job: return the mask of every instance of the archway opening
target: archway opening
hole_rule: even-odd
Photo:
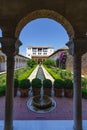
[[[30,44],[30,46],[34,45],[35,44],[40,46],[40,44],[43,45],[48,45],[48,42],[50,46],[52,42],[54,47],[54,43],[56,45],[60,45],[57,43],[59,43],[59,38],[63,39],[64,38],[62,34],[61,36],[58,35],[57,34],[59,31],[59,34],[61,34],[58,28],[58,25],[62,28],[65,33],[65,34],[67,38],[67,40],[63,42],[63,46],[64,46],[66,42],[70,39],[73,39],[74,37],[74,31],[72,26],[67,19],[63,17],[63,16],[59,14],[54,11],[50,10],[46,10],[42,9],[44,10],[38,10],[31,13],[30,13],[20,21],[16,29],[15,33],[15,37],[19,37],[20,41],[21,40],[23,44],[22,48],[21,46],[22,50],[21,52],[26,55],[23,51],[25,47],[23,47],[24,46],[26,46]],[[39,20],[46,20],[51,21],[51,27],[50,24],[48,24],[45,26],[44,27],[44,28],[39,27],[38,23],[40,22],[36,22]],[[32,29],[28,31],[28,26],[29,26],[34,23],[35,22],[37,23],[36,28],[36,34],[33,34],[33,36],[29,35],[31,34],[28,34],[34,30]],[[55,27],[53,27],[54,31],[55,30],[52,36],[51,34],[49,38],[49,35],[52,31],[53,33],[53,30],[49,31],[48,35],[47,34],[48,30],[47,29],[48,26],[50,26],[49,29],[53,29],[52,28],[53,25],[52,24],[53,22],[56,23],[56,30],[54,29]],[[44,39],[43,36],[41,39],[45,40],[46,39],[45,43],[44,41],[42,41],[38,42],[40,41],[36,40],[39,39],[40,40],[40,35],[42,34],[47,35]],[[58,41],[54,42],[56,41],[52,41],[53,35],[55,40],[56,34],[57,36],[57,39]],[[38,37],[37,39],[38,30],[40,29],[40,31],[46,30],[45,31],[44,33],[42,32],[39,33]],[[25,33],[23,37],[22,36],[23,32],[26,27],[27,32]],[[32,41],[27,41],[26,39],[28,38],[26,37],[30,38],[32,37]],[[49,40],[45,38],[48,37],[50,40],[51,38],[51,41],[47,41]],[[25,36],[25,41],[22,40],[22,38],[24,38]],[[42,119],[46,119],[46,117],[42,117],[44,118],[40,118]],[[56,46],[55,50],[59,49]],[[34,119],[39,119],[36,117],[34,117]],[[42,24],[45,24],[45,22],[42,22]],[[34,26],[35,25],[31,26],[34,27]],[[42,59],[45,60],[45,59],[46,58]],[[31,28],[30,26],[29,29]],[[35,33],[35,29],[34,32]],[[30,49],[29,47],[28,49]],[[34,40],[36,41],[33,41]],[[50,119],[50,116],[49,117]]]
[[[39,47],[42,46],[53,46],[55,49],[56,50],[61,48],[64,47],[66,42],[68,42],[69,38],[70,39],[68,34],[67,33],[67,32],[62,25],[53,19],[45,17],[46,18],[40,18],[32,20],[23,28],[21,32],[19,37],[23,44],[20,48],[21,51],[20,52],[26,55],[26,51],[26,47],[29,46],[28,48],[29,50],[31,46],[34,46],[34,50],[35,49],[36,49],[35,47],[39,46]],[[38,62],[42,62],[42,60],[39,56],[38,61]],[[41,53],[40,47],[39,49],[39,53]],[[36,118],[38,117],[34,117],[32,118]],[[46,58],[42,59],[45,60],[45,59]],[[24,51],[25,49],[25,52],[22,51]],[[49,118],[50,120],[50,115]]]
[[[33,20],[26,25],[22,30],[20,34],[19,38],[22,42],[23,44],[20,48],[20,53],[24,53],[22,54],[26,55],[26,47],[29,46],[52,46],[54,49],[55,52],[56,50],[61,48],[65,46],[65,42],[66,44],[69,40],[69,37],[66,31],[62,25],[56,21],[52,19],[48,18],[39,18],[34,20]],[[40,49],[39,47],[39,51],[40,53]]]

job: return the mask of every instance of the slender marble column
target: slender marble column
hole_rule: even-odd
[[[6,84],[6,92],[5,107],[5,123],[4,130],[13,130],[13,104],[14,90],[13,92],[14,88],[14,57],[18,52],[20,44],[19,40],[15,39],[7,38],[2,37],[4,38],[0,38],[0,40],[2,47],[2,51],[6,54],[7,58],[7,69]]]
[[[6,94],[5,109],[5,126],[4,130],[12,130],[13,128],[13,98],[14,92],[13,94],[14,87],[14,83],[13,85],[14,81],[13,83],[14,79],[14,57],[12,54],[11,56],[7,56],[7,71],[6,86]]]
[[[82,130],[82,101],[81,86],[81,58],[82,54],[84,54],[87,50],[87,39],[78,39],[70,41],[67,43],[69,44],[65,44],[69,47],[69,52],[72,56],[73,55],[74,72],[74,90],[73,103],[73,107],[74,111],[73,115],[74,121],[74,130]]]
[[[82,130],[82,101],[81,86],[81,56],[79,55],[74,55],[73,60],[74,58],[74,94],[73,101],[74,101],[73,105],[74,111],[73,115],[74,119],[74,130]]]

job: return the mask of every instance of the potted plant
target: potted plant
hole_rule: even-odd
[[[73,97],[73,83],[71,79],[65,79],[64,83],[65,81],[65,85],[64,92],[65,97]]]
[[[29,79],[22,79],[20,82],[20,87],[21,97],[28,97],[28,94],[30,86],[31,86],[30,81]]]
[[[52,96],[51,95],[52,83],[53,82],[49,79],[44,79],[43,82],[44,95]]]
[[[37,78],[32,79],[32,82],[31,82],[33,94],[35,96],[36,95],[40,95],[41,87],[42,86],[41,79]]]
[[[19,86],[19,82],[17,78],[15,78],[14,81],[14,96],[18,95],[17,94],[17,90]]]
[[[64,86],[64,81],[61,79],[55,79],[54,82],[54,88],[55,96],[58,97],[62,97],[63,90]]]

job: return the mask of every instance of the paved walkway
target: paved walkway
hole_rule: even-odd
[[[30,98],[30,96],[26,98],[16,97],[14,97],[14,105],[13,116],[14,120],[73,120],[73,99],[71,98],[67,98],[63,97],[59,98],[53,97],[56,102],[56,108],[52,111],[44,114],[42,113],[43,114],[39,113],[39,114],[30,110],[30,108],[29,110],[27,106],[27,102]],[[0,97],[0,120],[3,120],[4,119],[5,105],[5,97]],[[82,99],[82,118],[83,120],[87,120],[87,101],[86,99]]]
[[[59,98],[53,97],[56,103],[56,106],[54,110],[50,112],[46,113],[38,113],[34,112],[29,109],[28,109],[27,105],[27,101],[30,100],[31,96],[30,96],[26,98],[21,98],[20,96],[16,96],[15,98],[14,96],[14,107],[13,112],[14,126],[14,130],[32,130],[64,130],[73,130],[73,99],[71,98],[64,98],[66,97]],[[1,97],[0,98],[0,130],[3,130],[4,128],[4,124],[5,106],[5,96]],[[86,99],[82,99],[82,112],[83,126],[83,130],[87,130],[87,101]],[[35,77],[38,69],[38,66],[33,72],[31,76],[30,80]],[[45,71],[44,67],[43,69],[44,73],[46,74],[47,78],[49,78],[49,74]]]
[[[73,130],[73,99],[71,98],[64,98],[66,97],[58,98],[54,97],[54,99],[56,102],[56,108],[52,111],[44,114],[36,113],[28,109],[27,105],[27,101],[31,98],[30,97],[24,98],[19,97],[15,97],[14,100],[13,118],[14,120],[14,130],[46,130]],[[0,97],[0,130],[2,130],[4,129],[4,125],[5,105],[5,97]],[[82,130],[87,130],[87,101],[86,99],[82,99],[82,111],[83,127],[84,129]]]
[[[29,77],[30,81],[31,82],[34,77],[35,79],[38,69],[39,66],[37,66],[34,70]]]

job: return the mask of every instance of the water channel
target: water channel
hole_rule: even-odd
[[[36,77],[40,79],[41,79],[42,85],[40,95],[35,96],[30,98],[27,102],[27,105],[29,109],[35,112],[40,113],[44,113],[52,111],[56,106],[56,103],[53,98],[50,97],[46,95],[44,95],[43,82],[43,81],[45,78],[43,70],[41,66],[41,64],[38,68],[37,74]]]

